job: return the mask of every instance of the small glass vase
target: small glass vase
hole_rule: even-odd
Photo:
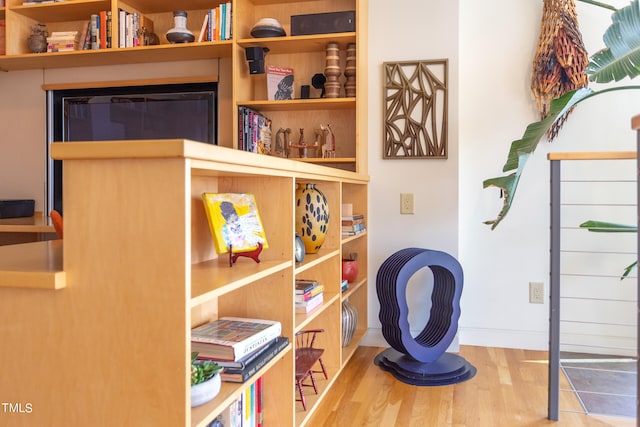
[[[187,27],[187,12],[183,10],[177,10],[173,12],[175,26],[166,33],[166,37],[169,42],[173,44],[176,43],[187,43],[192,42],[196,39],[194,35]]]

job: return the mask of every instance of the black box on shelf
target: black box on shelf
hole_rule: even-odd
[[[34,215],[35,200],[0,200],[0,219],[5,218],[30,217]]]
[[[355,32],[356,28],[355,17],[355,11],[336,12],[298,15],[291,16],[291,36],[350,32]]]

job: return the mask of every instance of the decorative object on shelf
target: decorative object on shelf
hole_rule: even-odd
[[[300,398],[295,401],[300,401],[304,410],[306,411],[306,401],[303,389],[305,387],[312,387],[315,393],[318,394],[317,385],[313,373],[322,373],[325,379],[329,379],[322,358],[325,349],[314,346],[317,334],[324,332],[324,329],[311,329],[297,332],[295,335],[296,340],[295,353],[295,382]],[[319,364],[320,369],[314,369],[315,364]],[[311,383],[304,383],[308,378]]]
[[[355,332],[358,320],[358,314],[357,309],[347,300],[342,301],[342,347],[346,347],[350,344]]]
[[[303,99],[309,99],[310,95],[310,86],[308,85],[301,85],[301,91],[300,98]]]
[[[383,152],[383,159],[418,159],[423,158],[444,159],[448,158],[448,63],[447,59],[397,62],[384,62],[385,76],[385,110],[384,114],[385,138]],[[409,98],[413,102],[406,102]]]
[[[219,374],[222,369],[219,365],[209,360],[197,360],[198,352],[192,353],[191,372],[191,407],[199,406],[215,398],[221,389],[221,377]]]
[[[355,281],[357,277],[358,273],[358,266],[357,259],[353,258],[343,258],[342,261],[342,266],[341,270],[342,274],[341,276],[343,280],[346,280],[351,283]]]
[[[173,12],[175,26],[166,33],[166,37],[169,42],[173,44],[178,43],[187,43],[192,42],[196,39],[194,35],[187,27],[187,12],[183,10],[177,10]]]
[[[320,89],[321,93],[320,98],[324,98],[326,94],[325,89],[326,76],[324,74],[319,73],[315,74],[314,74],[311,80],[312,86],[316,89]]]
[[[239,193],[210,193],[204,192],[202,197],[215,247],[218,254],[230,253],[230,266],[236,261],[238,256],[250,257],[259,263],[258,257],[263,249],[268,247],[267,240],[253,194]]]
[[[28,46],[32,53],[42,53],[47,51],[47,42],[48,32],[46,24],[40,22],[32,26],[30,34],[27,39]]]
[[[345,97],[356,97],[356,43],[348,43],[346,51],[346,62],[344,74],[346,78],[345,86]]]
[[[286,158],[289,157],[289,148],[291,144],[290,138],[291,128],[284,129],[280,127],[276,133],[275,140],[275,147],[273,153],[277,156]]]
[[[267,100],[293,100],[294,84],[294,70],[289,67],[267,66],[266,72],[267,76]]]
[[[305,256],[305,248],[304,243],[299,233],[295,233],[294,244],[294,249],[295,261],[299,263],[303,261]]]
[[[327,135],[324,135],[324,142],[321,148],[322,154],[322,158],[335,158],[336,154],[335,135],[332,129],[330,124],[327,124],[325,128],[322,124],[321,127],[322,131]]]
[[[341,74],[341,71],[339,63],[339,45],[335,42],[329,42],[326,47],[326,63],[324,73],[326,77],[326,82],[324,83],[325,93],[325,97],[330,98],[338,98],[340,93],[340,84],[338,79]]]
[[[304,128],[300,128],[300,135],[298,143],[296,144],[289,142],[289,149],[294,148],[298,148],[299,152],[299,158],[308,158],[308,152],[309,148],[318,148],[318,143],[316,140],[314,143],[310,144],[307,143],[304,136]]]
[[[316,254],[324,242],[326,236],[329,219],[329,204],[324,194],[311,182],[306,184],[297,184],[296,193],[296,232],[300,234],[305,246],[305,252],[308,254]]]
[[[381,322],[383,335],[392,348],[387,349],[376,356],[374,362],[382,369],[389,372],[397,379],[408,384],[424,386],[436,386],[454,384],[470,379],[476,374],[476,368],[458,355],[445,352],[456,336],[460,314],[460,301],[463,283],[463,269],[455,258],[444,252],[418,248],[408,248],[396,252],[384,261],[377,272],[376,288],[380,306],[379,318]],[[433,274],[430,315],[423,330],[413,338],[409,323],[409,310],[406,293],[409,281],[413,275],[427,266]]]
[[[279,37],[286,36],[286,33],[282,26],[278,20],[274,18],[262,18],[255,24],[250,33],[252,37],[258,38],[275,37]]]

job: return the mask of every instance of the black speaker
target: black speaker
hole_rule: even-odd
[[[245,50],[245,56],[249,66],[250,74],[264,74],[264,58],[265,54],[268,50],[267,48],[257,47],[247,47]]]
[[[291,36],[301,35],[324,34],[330,33],[355,32],[355,11],[343,11],[341,12],[321,13],[315,14],[297,15],[291,16]]]

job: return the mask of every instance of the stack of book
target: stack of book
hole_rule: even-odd
[[[78,50],[80,41],[80,31],[53,31],[47,39],[47,52],[57,52]]]
[[[198,358],[212,360],[225,369],[220,374],[223,381],[242,383],[250,379],[264,366],[289,344],[288,338],[281,335],[281,322],[259,319],[224,317],[215,321],[210,322],[193,329],[191,335],[191,352],[198,352]]]
[[[354,214],[349,216],[342,216],[341,221],[341,230],[343,236],[350,236],[359,234],[365,232],[366,228],[364,215],[360,214]]]
[[[239,130],[238,135],[238,146],[241,150],[262,154],[271,154],[272,144],[272,135],[271,120],[262,114],[250,108],[241,105],[238,109],[238,126]]]
[[[301,313],[305,314],[308,313],[322,305],[323,301],[323,293],[324,287],[317,280],[296,279],[296,290],[295,301],[296,313]]]
[[[350,203],[346,203],[341,205],[341,226],[342,236],[351,236],[356,235],[362,233],[366,231],[365,219],[363,214],[355,214],[353,210],[353,205]]]

